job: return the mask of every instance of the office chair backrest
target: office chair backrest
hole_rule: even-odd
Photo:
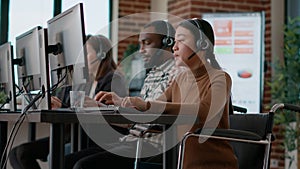
[[[230,128],[233,129],[243,130],[253,132],[257,134],[263,138],[261,139],[265,139],[268,131],[268,127],[272,121],[270,118],[269,113],[262,113],[258,114],[236,114],[230,115]],[[263,164],[264,160],[264,154],[266,145],[253,144],[237,142],[230,142],[238,159],[240,169],[262,169]]]

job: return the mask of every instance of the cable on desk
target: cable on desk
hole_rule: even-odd
[[[41,98],[43,98],[48,91],[45,91],[45,89],[43,85],[42,88],[42,92],[41,90],[22,111],[20,116],[19,116],[12,129],[9,135],[8,140],[4,149],[3,153],[1,157],[0,166],[2,166],[1,169],[5,169],[4,168],[8,160],[8,155],[5,157],[6,152],[10,152],[14,141],[18,132],[20,127],[24,121],[28,111],[35,103],[37,101]],[[51,92],[57,88],[60,82],[61,83],[63,81],[66,76],[65,74],[64,77],[57,82],[57,84],[53,85],[49,92]],[[24,90],[20,90],[18,91],[23,91],[24,93]],[[4,157],[5,159],[4,161]],[[10,151],[7,151],[8,150]]]
[[[45,96],[45,92],[46,94],[45,89],[46,88],[42,87],[42,91],[38,93],[36,97],[35,96],[28,105],[22,110],[21,114],[14,125],[11,131],[7,142],[3,152],[10,152],[11,149],[16,136],[19,130],[19,129],[23,122],[29,109],[34,105],[36,101]],[[4,157],[5,153],[3,153],[1,158],[0,165],[3,168],[7,162],[8,158],[8,155],[5,159],[5,161],[4,162]],[[10,151],[7,151],[8,150]]]

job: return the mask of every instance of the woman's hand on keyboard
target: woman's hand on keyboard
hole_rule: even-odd
[[[62,103],[60,99],[54,96],[51,96],[51,108],[54,109],[61,108],[62,107]]]

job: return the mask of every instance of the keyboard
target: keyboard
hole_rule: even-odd
[[[96,107],[86,107],[82,109],[82,111],[87,112],[98,112],[96,111],[105,112],[118,112],[119,107],[118,106],[108,105],[110,106]]]
[[[137,109],[130,107],[122,107],[111,105],[106,105],[108,106],[96,107],[85,107],[79,110],[80,111],[88,113],[89,112],[99,112],[99,111],[103,113],[116,113],[133,114],[141,114],[142,112],[137,110]],[[56,110],[59,110],[65,112],[73,112],[75,111],[69,108],[60,108]]]
[[[114,106],[106,106],[104,107],[86,107],[79,109],[78,110],[80,112],[86,113],[93,112],[100,112],[105,113],[103,112],[107,113],[110,112],[108,113],[113,113],[118,112],[118,107]],[[57,108],[59,109],[54,109],[60,112],[67,113],[76,113],[74,112],[78,111],[72,108]]]
[[[144,113],[132,107],[119,107],[118,110],[119,113],[130,114],[139,114]]]

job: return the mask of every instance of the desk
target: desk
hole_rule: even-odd
[[[25,122],[46,123],[50,123],[50,169],[63,169],[64,163],[64,128],[64,124],[70,123],[73,124],[78,123],[78,117],[84,117],[85,121],[91,123],[108,123],[129,124],[133,121],[138,121],[141,119],[148,121],[148,119],[151,123],[160,124],[171,125],[176,119],[180,117],[179,123],[186,124],[190,124],[195,122],[195,116],[189,116],[191,115],[184,116],[180,115],[180,116],[164,114],[152,121],[153,117],[157,117],[157,114],[126,114],[127,119],[123,115],[116,113],[106,113],[100,114],[104,117],[102,121],[99,121],[99,116],[99,112],[95,113],[78,113],[66,111],[48,110],[37,110],[32,112],[26,116]],[[0,133],[7,131],[7,122],[15,122],[21,114],[19,113],[0,113],[1,130]],[[0,147],[2,147],[6,140],[1,140],[1,144]],[[169,166],[165,168],[176,168],[176,166]]]

